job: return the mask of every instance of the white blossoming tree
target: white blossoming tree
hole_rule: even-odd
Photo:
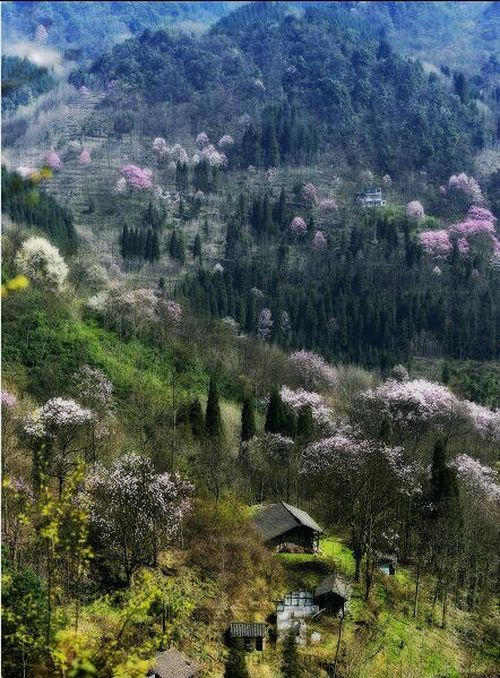
[[[16,265],[19,271],[28,277],[33,283],[45,286],[55,290],[61,290],[68,275],[68,268],[63,258],[60,254],[58,248],[50,244],[45,238],[39,237],[31,237],[23,243],[16,257]]]

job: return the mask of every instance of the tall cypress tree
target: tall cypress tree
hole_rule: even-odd
[[[241,417],[241,441],[244,442],[251,439],[255,435],[256,429],[255,418],[254,403],[252,397],[248,397],[244,399]]]
[[[127,226],[125,225],[122,231],[120,242],[121,248],[121,254],[124,259],[128,258],[129,254],[129,231]]]
[[[205,435],[213,438],[222,436],[223,430],[222,419],[217,384],[214,377],[210,377],[209,390],[205,418]]]
[[[285,419],[284,404],[277,390],[272,390],[266,415],[265,427],[265,431],[269,433],[282,433],[285,426]]]

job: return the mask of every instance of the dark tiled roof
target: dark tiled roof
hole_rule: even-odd
[[[198,664],[178,650],[172,648],[157,655],[152,670],[154,675],[160,678],[191,678],[197,674],[201,668]]]
[[[267,541],[286,533],[299,526],[305,526],[317,532],[322,532],[322,530],[312,518],[304,511],[283,502],[279,504],[271,504],[256,515],[253,521],[253,525],[264,541]]]
[[[329,593],[333,593],[347,600],[350,598],[352,591],[352,586],[350,582],[339,574],[327,576],[318,586],[315,591],[315,598]]]
[[[249,638],[266,637],[266,625],[263,623],[234,622],[230,624],[230,634],[232,638]]]

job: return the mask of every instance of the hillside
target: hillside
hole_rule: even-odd
[[[290,3],[10,2],[3,9],[9,54],[27,48],[58,56],[53,68],[6,56],[3,82],[9,111],[2,119],[2,676],[33,678],[137,678],[190,673],[200,678],[492,678],[500,672],[498,586],[500,407],[500,181],[494,63],[495,3]]]

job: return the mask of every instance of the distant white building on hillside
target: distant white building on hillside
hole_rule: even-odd
[[[356,195],[356,203],[364,207],[371,207],[386,206],[387,202],[383,199],[382,192],[382,188],[370,188],[363,192]]]

